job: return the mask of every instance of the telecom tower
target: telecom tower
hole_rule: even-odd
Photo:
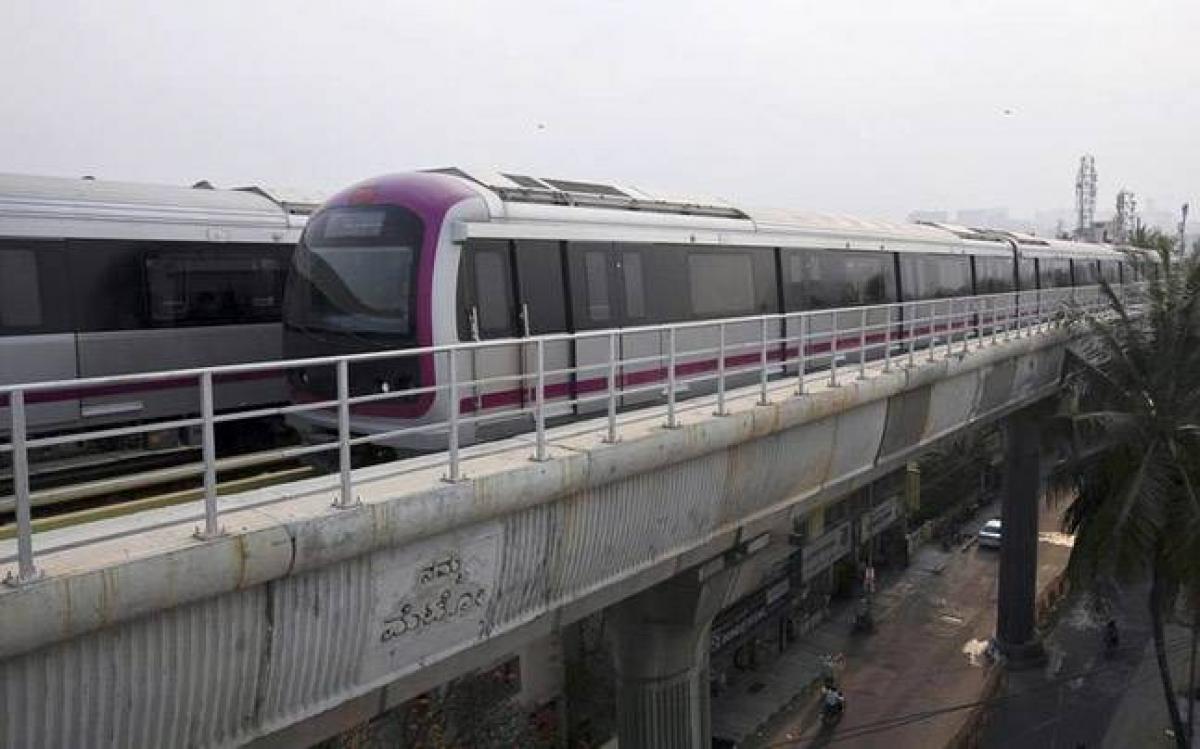
[[[1078,239],[1090,240],[1094,222],[1097,190],[1097,176],[1094,157],[1088,153],[1081,157],[1076,179],[1076,200],[1077,220],[1076,233]]]
[[[1137,201],[1136,196],[1132,191],[1123,188],[1118,192],[1116,200],[1116,213],[1113,223],[1113,240],[1118,243],[1127,243],[1137,230]]]

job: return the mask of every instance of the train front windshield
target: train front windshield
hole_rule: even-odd
[[[296,329],[357,335],[382,335],[391,338],[411,338],[413,334],[414,280],[422,233],[421,220],[403,207],[370,205],[326,209],[311,220],[295,253],[286,295],[284,314],[285,324]]]

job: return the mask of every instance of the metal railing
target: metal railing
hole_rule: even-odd
[[[547,404],[594,407],[594,414],[604,413],[603,440],[619,441],[621,402],[632,396],[651,396],[649,405],[665,408],[665,428],[679,427],[679,401],[705,382],[715,394],[715,415],[727,415],[728,388],[758,385],[758,404],[768,404],[771,381],[795,380],[794,396],[804,397],[814,377],[826,376],[834,388],[854,364],[859,378],[867,377],[868,362],[881,362],[882,371],[918,365],[918,351],[929,361],[1018,336],[1029,336],[1078,312],[1103,308],[1107,304],[1099,286],[1022,292],[751,316],[520,338],[503,339],[347,355],[0,386],[0,408],[6,396],[11,420],[10,441],[0,445],[0,455],[12,453],[18,571],[6,579],[10,584],[23,585],[40,577],[34,559],[29,463],[30,451],[65,444],[198,426],[201,434],[204,523],[194,534],[203,540],[221,535],[217,472],[238,458],[217,459],[215,425],[262,417],[320,412],[335,414],[336,440],[272,451],[270,460],[336,451],[340,487],[333,506],[343,508],[355,506],[352,447],[423,433],[445,434],[445,481],[463,480],[460,451],[463,432],[495,420],[530,419],[534,436],[533,460],[547,460]],[[27,416],[29,396],[63,390],[79,391],[166,381],[194,382],[199,392],[199,415],[30,438]],[[336,398],[218,414],[213,389],[225,376],[331,366],[335,372]],[[431,356],[442,379],[411,388],[351,395],[351,367],[368,362]],[[444,418],[422,418],[386,432],[354,433],[352,408],[380,401],[445,396]],[[483,377],[472,367],[469,378],[462,375],[462,355],[505,347],[533,353],[533,370]],[[607,341],[607,357],[602,361],[550,370],[546,369],[546,349],[557,343],[577,344],[590,339]],[[504,383],[518,386],[521,395],[516,405],[473,409],[469,415],[463,413],[462,398]],[[654,355],[620,357],[622,342],[648,333],[665,340]],[[679,349],[679,334],[709,331],[701,346]],[[547,378],[568,378],[563,397],[547,397]],[[601,393],[577,386],[583,376],[598,372],[603,381]],[[1126,296],[1137,289],[1128,284],[1117,291]],[[730,340],[732,332],[743,334],[744,340]],[[746,329],[757,327],[757,336],[745,335]]]

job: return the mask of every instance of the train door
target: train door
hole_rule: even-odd
[[[520,335],[527,337],[561,333],[567,330],[564,282],[560,242],[547,240],[517,240],[513,247],[516,276],[517,310]],[[572,413],[572,380],[571,370],[573,354],[570,342],[565,340],[551,340],[543,344],[545,382],[546,416],[553,417]],[[536,400],[537,346],[531,342],[522,347],[522,370],[529,375],[524,388],[526,404],[532,406]]]
[[[669,334],[661,331],[647,331],[629,332],[629,328],[649,325],[651,321],[647,306],[646,272],[647,262],[644,247],[617,245],[612,255],[612,275],[619,318],[624,330],[620,336],[621,378],[625,392],[622,396],[621,405],[628,406],[649,403],[664,397],[669,353]]]
[[[778,293],[775,271],[774,250],[766,248],[714,247],[695,247],[688,250],[686,272],[687,292],[692,316],[699,319],[750,317],[776,312]],[[725,327],[726,387],[735,387],[757,382],[761,375],[763,324],[760,320],[750,319],[743,322],[729,322]],[[766,326],[768,345],[768,367],[773,370],[780,355],[781,324],[776,320],[769,320]],[[692,349],[705,348],[712,352],[719,346],[719,327],[703,327],[691,337]],[[709,353],[703,358],[716,364],[716,357]]]
[[[509,240],[471,240],[464,249],[460,272],[460,317],[465,323],[464,340],[515,339],[519,334],[512,256]],[[462,398],[460,404],[462,415],[477,418],[476,433],[483,439],[528,427],[531,417],[519,411],[526,403],[526,389],[533,384],[525,381],[523,344],[514,340],[511,344],[497,345],[474,349],[468,358],[471,363],[469,375],[460,375],[464,380],[468,376],[476,382]]]
[[[1019,256],[1017,261],[1018,275],[1018,312],[1022,326],[1032,323],[1037,313],[1038,303],[1038,284],[1037,259]]]
[[[630,327],[650,324],[646,281],[647,251],[645,247],[615,245],[609,242],[570,242],[567,251],[568,272],[573,319],[576,332],[619,330],[616,336],[616,356],[622,362],[616,374],[621,389],[638,391],[622,395],[618,405],[625,406],[649,402],[660,397],[665,373],[663,358],[666,335],[659,331],[628,331]],[[578,399],[575,412],[582,414],[603,412],[608,405],[602,395],[606,392],[610,349],[609,335],[579,337],[574,343],[575,378],[574,389]]]
[[[0,384],[74,379],[78,376],[75,338],[72,322],[73,296],[69,293],[68,274],[62,241],[22,240],[0,240]],[[66,393],[49,393],[27,398],[27,427],[32,430],[78,421],[80,408],[79,400]],[[11,412],[5,398],[0,400],[0,434],[9,434],[11,427]]]

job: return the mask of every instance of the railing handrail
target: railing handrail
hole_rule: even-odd
[[[1083,291],[1101,288],[1097,285],[1085,287],[1059,287],[1051,289],[1012,291],[989,294],[919,300],[729,317],[600,329],[570,333],[565,332],[461,342],[431,346],[399,348],[350,354],[240,363],[56,380],[25,382],[0,386],[0,395],[7,395],[19,390],[29,393],[69,389],[83,389],[110,385],[196,378],[210,372],[216,379],[225,375],[292,369],[314,366],[335,365],[340,361],[351,363],[401,357],[411,357],[531,343],[541,340],[547,343],[606,337],[612,334],[627,335],[760,322],[860,312],[864,310],[883,310],[960,301],[976,301],[1025,294],[1051,294]]]
[[[5,581],[20,586],[40,577],[34,564],[29,477],[29,449],[118,435],[146,433],[182,426],[201,426],[205,524],[196,534],[203,540],[221,535],[214,424],[305,411],[334,409],[338,439],[301,449],[306,453],[337,450],[340,489],[334,506],[344,508],[354,506],[351,446],[409,434],[446,429],[447,481],[462,480],[459,444],[462,425],[525,414],[533,415],[534,461],[549,458],[546,432],[547,376],[573,375],[607,366],[604,392],[595,394],[571,393],[555,402],[570,405],[607,400],[604,442],[617,441],[617,399],[665,389],[666,428],[678,427],[676,402],[682,386],[716,379],[716,415],[724,416],[729,375],[758,374],[758,404],[768,405],[770,375],[796,367],[794,396],[805,396],[810,362],[827,362],[829,386],[838,386],[841,359],[858,354],[858,379],[866,378],[868,353],[882,349],[883,372],[889,371],[896,356],[906,357],[908,366],[915,366],[918,341],[927,342],[928,360],[933,362],[941,351],[951,357],[956,341],[966,353],[973,339],[981,347],[987,337],[996,346],[1001,336],[1034,335],[1034,328],[1064,320],[1063,307],[1080,305],[1095,308],[1106,302],[1100,285],[1021,291],[655,324],[572,333],[559,333],[350,354],[0,386],[0,395],[8,395],[11,423],[8,443],[0,442],[0,454],[12,452],[17,529],[17,572]],[[71,432],[65,436],[28,439],[26,394],[69,388],[83,390],[107,385],[182,379],[194,380],[200,395],[200,415],[131,426]],[[334,365],[337,396],[314,402],[216,415],[213,384],[223,375]],[[442,356],[446,361],[445,379],[412,388],[350,396],[350,366],[358,362],[413,356]],[[387,432],[356,437],[351,430],[351,408],[354,404],[445,392],[449,395],[448,417],[439,421],[423,421]],[[458,375],[458,358],[464,352],[507,346],[535,352],[535,372],[522,368],[512,376],[462,379]],[[460,412],[460,395],[487,384],[511,380],[532,397],[533,403],[464,417]],[[544,358],[547,343],[607,338],[608,360],[547,371]],[[621,358],[617,342],[628,335],[667,333],[666,348],[655,355]],[[718,331],[718,343],[679,351],[677,332],[702,328]],[[617,369],[632,363],[655,368],[653,383],[627,383]],[[716,356],[714,371],[680,373],[680,357]],[[729,342],[725,333],[730,327],[756,324],[760,328],[753,340]],[[798,335],[769,333],[770,322],[799,321]],[[743,357],[755,354],[753,362],[730,362],[731,349]],[[1119,294],[1142,289],[1144,282],[1116,287]],[[813,320],[828,317],[830,330],[814,330]],[[868,331],[886,330],[882,340],[868,340]],[[872,312],[888,312],[886,321],[869,321]],[[840,325],[845,314],[855,317],[858,325]],[[792,357],[790,343],[799,343]],[[666,374],[658,380],[665,359]]]

